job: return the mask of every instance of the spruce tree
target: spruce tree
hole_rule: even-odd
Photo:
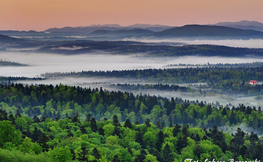
[[[179,132],[180,134],[180,126],[177,124],[176,124],[173,130],[173,136],[176,137]]]
[[[163,156],[164,162],[173,162],[172,152],[169,145],[166,143],[166,144],[163,151]]]
[[[196,144],[194,151],[194,155],[198,157],[200,160],[200,157],[202,153],[202,151],[199,144],[197,146]]]
[[[151,127],[150,122],[150,120],[148,119],[146,119],[145,124],[147,127]]]
[[[116,126],[120,126],[120,123],[116,114],[115,116],[114,114],[113,119],[113,125]]]
[[[143,148],[140,152],[140,153],[137,157],[140,162],[143,162],[146,157],[147,154],[145,150]]]
[[[239,152],[242,157],[245,158],[246,152],[247,154],[248,148],[244,145],[240,148]]]
[[[127,118],[124,124],[124,127],[128,127],[128,128],[132,129],[132,125],[129,119]]]
[[[159,131],[158,136],[157,142],[156,145],[157,150],[160,151],[161,150],[164,139],[164,135],[162,131]]]
[[[139,129],[138,130],[137,132],[136,130],[135,141],[136,142],[138,143],[142,146],[144,146],[143,139],[143,135]]]
[[[163,162],[163,158],[159,151],[157,150],[155,150],[153,154],[155,156],[156,156],[157,161],[162,162]]]
[[[120,135],[120,131],[118,127],[116,125],[114,128],[113,135],[118,135],[116,136],[121,137]]]
[[[169,126],[169,127],[173,127],[172,119],[171,121],[170,119]]]
[[[252,157],[254,159],[262,160],[263,158],[263,151],[262,144],[258,143],[257,144],[253,152]]]
[[[91,113],[87,114],[85,121],[86,121],[90,122],[91,118],[91,114],[89,114]]]
[[[81,126],[80,129],[83,134],[87,134],[87,132],[84,126]]]
[[[45,133],[42,133],[42,135],[38,141],[37,141],[39,145],[43,148],[43,152],[46,151],[47,152],[49,148],[49,147],[47,143],[49,140],[48,135],[47,137]]]
[[[104,136],[105,135],[104,130],[101,126],[98,130],[99,134],[100,135]]]
[[[93,132],[96,132],[98,130],[95,118],[92,118],[90,124],[91,124],[91,128]]]

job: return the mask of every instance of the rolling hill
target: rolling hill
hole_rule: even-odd
[[[15,43],[23,41],[22,39],[15,38],[0,34],[0,43]]]
[[[236,28],[242,29],[255,30],[263,32],[263,23],[255,21],[251,21],[243,20],[244,21],[232,22],[220,22],[214,25],[218,26],[222,26]]]
[[[208,37],[227,38],[263,38],[263,32],[251,30],[246,30],[233,28],[220,26],[200,25],[185,25],[185,26],[168,29],[163,31],[154,33],[153,36],[158,37],[180,38],[183,37]]]
[[[119,36],[141,36],[153,34],[154,32],[149,30],[143,29],[133,29],[129,30],[118,30],[114,31],[104,30],[97,30],[91,33],[90,35],[95,36],[114,36],[112,37]]]

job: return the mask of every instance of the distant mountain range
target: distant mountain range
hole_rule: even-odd
[[[15,38],[0,34],[0,43],[15,43],[23,41],[22,39]]]
[[[47,32],[55,33],[59,32],[62,33],[66,32],[77,33],[84,33],[88,34],[93,32],[97,30],[107,30],[111,31],[123,29],[122,30],[140,29],[144,29],[149,30],[156,32],[157,31],[161,31],[166,29],[171,28],[171,26],[159,25],[141,24],[136,24],[128,26],[121,26],[117,24],[106,24],[104,25],[94,25],[83,27],[71,27],[55,28],[51,28],[44,31]]]
[[[24,31],[12,30],[0,30],[0,34],[12,36],[17,35],[15,36],[30,35],[44,35],[47,33],[43,32],[40,32],[32,30],[28,31]]]
[[[263,39],[263,32],[257,31],[256,27],[258,30],[262,28],[263,31],[263,23],[258,22],[254,21],[240,21],[238,22],[222,22],[212,25],[187,25],[179,27],[174,27],[162,25],[136,24],[128,26],[121,26],[117,24],[93,25],[85,27],[73,27],[55,28],[51,28],[41,32],[33,31],[34,30],[28,31],[4,30],[0,31],[0,34],[11,36],[17,36],[23,38],[34,38],[41,39],[45,38],[49,40],[53,40],[78,39],[90,39],[99,40],[103,39],[103,37],[110,39],[114,38],[118,39],[122,37],[138,37],[147,36],[151,37],[160,38],[185,38],[208,37],[212,39],[243,39],[258,38]],[[74,36],[80,36],[79,38]],[[7,41],[7,38],[4,39]]]
[[[244,21],[232,22],[220,22],[216,24],[213,25],[219,26],[234,27],[232,28],[246,29],[255,30],[262,31],[263,33],[263,23],[261,23],[256,21],[252,21],[242,20]]]
[[[144,35],[146,36],[154,33],[153,31],[144,29],[132,29],[130,30],[118,30],[114,31],[104,30],[97,30],[91,33],[90,35],[93,36],[132,36],[130,37],[135,36],[144,36]]]
[[[160,32],[155,32],[152,36],[159,37],[177,38],[186,37],[215,37],[220,38],[224,37],[231,38],[263,38],[263,32],[252,30],[246,30],[233,28],[221,26],[207,25],[185,25],[185,26],[168,29]]]

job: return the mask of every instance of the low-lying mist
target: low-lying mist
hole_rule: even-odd
[[[132,41],[150,43],[160,43],[164,42],[171,43],[180,43],[198,45],[206,44],[213,45],[220,45],[234,47],[238,47],[257,48],[263,48],[263,39],[251,39],[247,40],[239,39],[233,39],[219,40],[215,40],[207,39],[201,40],[192,38],[191,41],[189,38],[189,40],[181,38],[175,39],[170,38],[164,39],[159,39],[151,38],[153,39],[145,38],[146,39],[140,38],[126,38],[122,40],[125,41]]]
[[[30,66],[24,67],[0,67],[0,76],[14,76],[37,77],[48,72],[74,72],[89,71],[102,70],[100,71],[118,70],[141,69],[148,69],[153,68],[157,69],[162,68],[167,68],[167,65],[172,64],[204,64],[208,63],[208,62],[212,64],[217,63],[246,63],[250,62],[263,61],[263,57],[259,57],[255,58],[251,57],[234,58],[228,57],[204,57],[196,56],[174,57],[139,57],[144,55],[143,54],[119,55],[114,55],[102,53],[92,54],[70,55],[53,54],[39,53],[7,52],[0,52],[0,60],[16,62],[29,65]]]
[[[84,78],[76,78],[64,77],[66,78],[61,78],[42,80],[19,81],[16,82],[30,85],[47,84],[57,85],[62,84],[72,86],[79,86],[85,88],[99,88],[101,87],[110,91],[122,91],[131,92],[135,94],[135,95],[146,94],[165,97],[169,98],[174,97],[182,98],[183,100],[196,101],[196,100],[200,101],[204,101],[218,106],[221,105],[239,106],[240,104],[244,104],[245,106],[258,107],[263,107],[263,103],[256,100],[255,101],[255,97],[250,97],[252,96],[246,97],[247,96],[236,98],[230,95],[223,95],[205,96],[197,94],[186,92],[170,91],[150,89],[142,90],[132,90],[121,88],[117,86],[113,86],[113,84],[126,84],[124,83],[131,84],[143,84],[138,80],[134,79],[118,78],[98,78],[94,77]],[[191,85],[187,84],[173,84],[178,86],[188,87],[194,84],[201,84],[199,83],[192,83]],[[146,83],[149,84],[159,84],[157,83]]]

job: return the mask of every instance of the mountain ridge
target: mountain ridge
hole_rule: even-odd
[[[187,25],[179,27],[169,29],[159,32],[154,33],[153,36],[158,37],[223,37],[236,38],[240,37],[255,38],[263,38],[263,32],[252,30],[247,30],[234,28],[221,26],[209,25],[199,25],[196,24],[192,25]]]
[[[213,25],[221,26],[232,27],[234,28],[245,29],[255,30],[263,32],[263,23],[257,21],[253,21],[241,20],[243,21],[233,22],[220,22]]]

